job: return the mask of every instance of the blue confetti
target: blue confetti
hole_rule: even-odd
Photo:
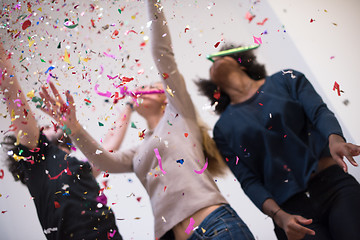
[[[46,71],[45,74],[46,74],[51,70],[55,68],[54,66],[50,66]]]
[[[184,160],[182,159],[180,159],[175,162],[182,164],[184,163]]]

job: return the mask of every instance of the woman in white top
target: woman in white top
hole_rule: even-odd
[[[102,147],[83,129],[76,119],[75,106],[73,99],[69,91],[66,92],[67,104],[61,97],[53,84],[49,84],[55,97],[50,96],[45,87],[42,88],[41,96],[44,100],[46,106],[44,111],[71,130],[71,138],[76,145],[95,166],[102,170],[114,173],[135,172],[149,195],[154,215],[155,225],[155,238],[160,239],[219,239],[254,239],[248,228],[229,205],[217,188],[208,170],[201,172],[207,163],[205,159],[203,145],[208,145],[213,147],[210,152],[205,150],[205,154],[209,159],[209,169],[220,172],[219,168],[221,161],[213,143],[209,141],[211,137],[203,135],[206,131],[199,126],[194,106],[186,89],[185,82],[177,67],[171,47],[171,41],[170,36],[164,15],[160,10],[160,5],[153,0],[147,0],[147,7],[151,22],[151,37],[153,57],[159,72],[162,77],[162,83],[142,88],[143,91],[151,91],[155,89],[166,89],[165,93],[141,95],[142,103],[134,109],[146,119],[149,130],[145,132],[144,139],[140,146],[135,146],[128,150],[116,152],[120,145],[125,132],[125,127],[113,130],[113,134],[108,135]],[[117,124],[121,125],[129,121],[130,107],[128,106],[126,112],[128,118],[122,120]]]

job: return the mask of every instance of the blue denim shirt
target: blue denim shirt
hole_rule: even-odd
[[[272,197],[279,205],[283,203],[295,194],[306,189],[310,176],[315,170],[320,157],[330,154],[328,148],[328,135],[337,134],[343,137],[341,128],[333,113],[328,108],[303,74],[294,70],[284,70],[266,78],[265,82],[258,90],[256,94],[244,102],[228,106],[216,124],[214,130],[214,139],[221,153],[245,192],[257,207],[261,210],[265,200]]]

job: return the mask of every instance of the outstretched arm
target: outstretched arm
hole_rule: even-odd
[[[153,58],[162,80],[169,104],[174,106],[179,112],[188,117],[195,117],[195,110],[189,94],[188,94],[183,76],[179,73],[172,48],[170,33],[167,24],[166,19],[164,15],[162,6],[155,0],[147,0],[147,6],[149,19],[152,23],[150,28],[151,32],[151,45]]]
[[[25,146],[30,149],[36,148],[39,135],[39,129],[36,120],[23,92],[15,74],[14,67],[12,64],[10,59],[8,59],[6,52],[2,43],[0,41],[0,74],[3,76],[0,76],[0,88],[3,93],[6,100],[7,110],[10,114],[11,118],[12,129],[14,129],[14,133],[17,138],[17,143]]]
[[[132,172],[132,158],[134,154],[134,151],[111,153],[103,147],[85,130],[82,127],[77,120],[74,100],[69,91],[65,91],[66,103],[63,99],[52,82],[50,82],[50,87],[53,93],[54,97],[50,95],[46,88],[43,85],[40,95],[44,100],[45,105],[44,112],[56,120],[63,128],[83,154],[98,168],[104,171],[113,172]]]

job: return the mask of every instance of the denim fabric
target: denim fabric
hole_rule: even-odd
[[[337,164],[322,171],[310,180],[308,188],[306,192],[299,193],[280,206],[288,213],[299,215],[309,219],[313,219],[312,224],[305,226],[315,231],[316,235],[314,236],[307,235],[304,239],[308,240],[312,239],[321,240],[356,240],[360,239],[360,220],[359,216],[360,210],[360,186],[354,177],[343,171]],[[275,232],[278,239],[283,240],[287,239],[284,231],[279,227],[275,225]]]
[[[230,206],[231,205],[226,204],[218,208],[208,215],[201,223],[198,227],[193,233],[188,240],[200,240],[204,239],[221,240],[253,240],[254,238],[247,226],[237,214]]]

